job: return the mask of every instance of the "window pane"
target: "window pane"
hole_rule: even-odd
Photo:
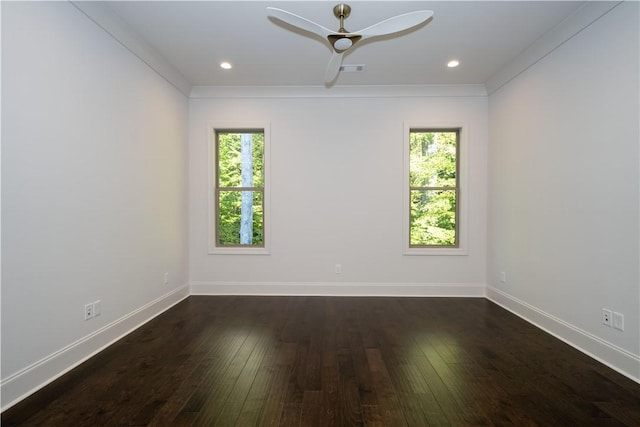
[[[248,245],[259,246],[263,246],[264,242],[263,227],[263,193],[259,191],[219,191],[218,220],[218,245],[225,246]]]
[[[410,245],[415,246],[433,245],[444,246],[456,246],[456,190],[413,190],[410,192],[411,200],[410,229]]]
[[[264,133],[241,133],[217,132],[218,144],[218,185],[221,187],[262,187],[264,182]]]
[[[412,131],[410,134],[410,187],[456,187],[456,154],[457,132],[426,132]]]

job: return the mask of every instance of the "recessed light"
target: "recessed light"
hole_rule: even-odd
[[[458,67],[457,66],[461,63],[457,60],[452,60],[447,63],[447,67],[452,68]]]
[[[232,67],[232,65],[228,62],[222,62],[220,65],[221,68],[226,69],[231,69]]]

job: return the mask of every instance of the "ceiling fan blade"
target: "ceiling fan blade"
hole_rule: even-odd
[[[335,79],[339,72],[340,67],[342,64],[342,59],[343,53],[339,53],[334,51],[327,66],[325,74],[325,83],[329,83]]]
[[[330,34],[334,32],[318,24],[307,19],[281,9],[271,7],[267,7],[268,15],[293,26],[320,36],[325,38]]]
[[[392,17],[357,32],[352,33],[362,35],[362,39],[390,34],[402,31],[411,28],[424,22],[433,16],[433,11],[427,10],[420,10]]]

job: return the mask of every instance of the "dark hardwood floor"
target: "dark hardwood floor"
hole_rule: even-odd
[[[3,426],[216,426],[339,426],[360,425],[385,426],[640,426],[640,385],[606,367],[483,298],[385,298],[192,296],[1,415]]]

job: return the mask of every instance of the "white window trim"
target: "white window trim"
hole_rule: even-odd
[[[270,255],[271,251],[270,190],[270,123],[266,123],[262,122],[258,123],[253,122],[231,123],[211,123],[207,123],[208,169],[208,253],[214,255]],[[234,130],[238,129],[264,129],[264,194],[263,198],[264,206],[264,221],[263,225],[264,239],[264,247],[224,247],[216,246],[216,240],[215,236],[217,213],[217,202],[215,196],[215,189],[216,151],[214,145],[216,131]]]
[[[404,122],[403,145],[403,219],[402,224],[403,246],[403,255],[434,256],[455,256],[468,255],[468,192],[467,177],[468,141],[469,127],[466,123],[454,122],[426,122]],[[458,247],[452,248],[422,248],[410,247],[410,238],[409,234],[410,226],[409,156],[410,150],[409,138],[411,129],[452,129],[459,128],[459,155],[458,164],[459,170],[458,191],[459,215],[457,219],[458,223]]]

